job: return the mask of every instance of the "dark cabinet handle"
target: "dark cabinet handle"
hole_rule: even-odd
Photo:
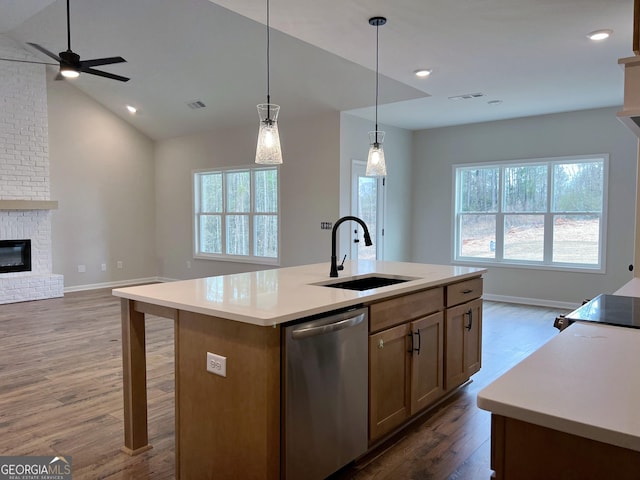
[[[471,289],[465,289],[467,290],[463,290],[462,293],[464,294],[468,294],[473,292],[473,290]]]
[[[470,309],[466,312],[469,318],[469,323],[464,327],[469,331],[470,331],[472,327],[473,319],[473,311],[474,310]]]
[[[406,335],[411,338],[411,345],[407,353],[411,353],[416,352],[420,355],[421,343],[421,339],[420,330],[416,331],[418,332],[411,332]],[[417,335],[418,339],[417,348],[415,348],[414,335]]]

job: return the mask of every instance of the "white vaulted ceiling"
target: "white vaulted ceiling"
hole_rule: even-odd
[[[345,110],[372,120],[375,76],[375,29],[368,24],[368,18],[377,14],[388,18],[388,24],[380,28],[380,122],[414,130],[419,129],[622,104],[623,74],[616,60],[633,55],[631,47],[633,0],[271,0],[271,99],[282,106],[281,120],[324,111]],[[72,49],[84,59],[120,55],[129,62],[102,68],[131,78],[131,82],[123,83],[84,74],[73,84],[156,139],[256,121],[255,105],[265,101],[265,0],[71,0]],[[65,0],[0,0],[0,32],[18,41],[39,60],[47,59],[26,45],[35,42],[56,53],[66,49]],[[607,28],[614,31],[611,39],[596,44],[585,37],[590,31]],[[412,72],[423,67],[435,70],[429,79],[417,79]],[[448,97],[483,92],[484,97],[454,101]],[[126,103],[139,107],[139,114],[131,118],[123,108]],[[208,107],[193,111],[186,104],[199,99]],[[487,103],[491,100],[502,100],[498,106]]]

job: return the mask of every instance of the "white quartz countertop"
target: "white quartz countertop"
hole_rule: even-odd
[[[413,263],[377,261],[345,262],[345,269],[339,272],[339,278],[329,278],[330,263],[325,263],[187,280],[113,289],[113,295],[128,299],[264,326],[275,325],[296,319],[377,300],[446,283],[450,283],[481,275],[487,269]],[[316,284],[333,282],[356,276],[369,276],[374,273],[390,276],[411,277],[411,281],[365,291],[355,291],[322,286]]]
[[[635,277],[613,293],[617,295],[633,297],[640,297],[640,278]]]
[[[618,446],[640,451],[640,375],[637,370],[640,365],[640,330],[585,322],[575,322],[538,350],[479,392],[477,400],[478,406],[493,413]]]

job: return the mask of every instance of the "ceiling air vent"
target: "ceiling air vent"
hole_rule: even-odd
[[[466,94],[448,97],[450,101],[451,100],[467,100],[482,97],[485,95],[482,93],[468,93],[470,94]]]
[[[192,109],[198,109],[205,108],[206,106],[203,102],[199,100],[195,100],[187,103],[188,107]]]

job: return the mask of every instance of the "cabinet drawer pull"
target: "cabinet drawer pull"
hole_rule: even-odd
[[[417,332],[414,332],[413,335],[417,335],[418,337],[418,347],[413,349],[418,353],[418,355],[420,354],[421,346],[421,337],[420,330],[417,330]]]
[[[466,289],[461,292],[464,294],[468,294],[473,292],[473,289]]]
[[[469,323],[464,327],[469,331],[470,331],[472,327],[473,319],[473,311],[474,310],[470,309],[465,313],[468,315],[469,319]]]
[[[384,347],[384,343],[383,339],[380,339],[378,344],[378,348],[381,349],[385,348]]]

